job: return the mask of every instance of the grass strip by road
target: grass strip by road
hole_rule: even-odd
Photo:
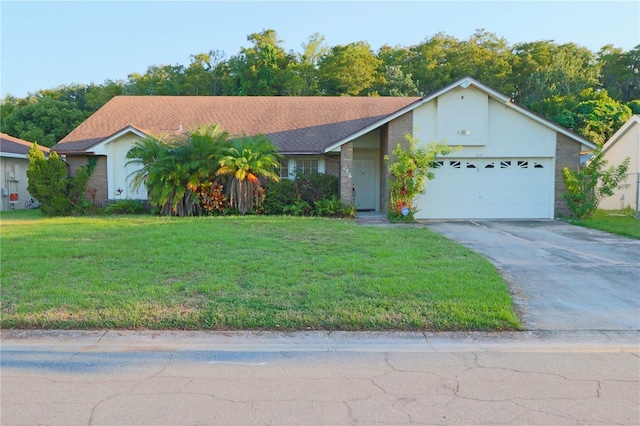
[[[623,236],[640,239],[640,219],[635,219],[635,211],[631,209],[610,211],[604,210],[597,210],[595,214],[589,218],[576,221],[571,223],[581,226],[599,230]]]
[[[520,327],[507,286],[493,265],[479,255],[422,227],[360,227],[350,220],[257,216],[231,217],[169,218],[152,216],[44,218],[38,211],[2,213],[1,222],[1,328],[90,329],[315,330],[514,330]]]

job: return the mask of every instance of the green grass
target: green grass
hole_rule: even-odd
[[[145,216],[111,217],[43,218],[38,211],[2,213],[1,220],[1,328],[93,329],[100,328],[153,329],[374,330],[511,330],[521,328],[505,283],[488,260],[424,228],[356,226],[353,221],[312,218],[266,217],[169,218]]]
[[[640,239],[640,219],[635,219],[635,211],[631,209],[612,211],[601,210],[597,210],[595,214],[590,218],[572,222],[574,224],[611,233],[633,238]]]

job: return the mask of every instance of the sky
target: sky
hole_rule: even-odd
[[[464,41],[480,28],[505,39],[511,45],[522,42],[550,40],[559,44],[572,42],[596,52],[609,43],[628,52],[640,43],[640,1],[424,1],[179,1],[20,1],[0,0],[0,90],[2,99],[8,94],[24,97],[39,90],[72,84],[102,84],[107,80],[124,80],[132,73],[143,74],[150,65],[189,65],[189,55],[216,50],[224,51],[227,59],[250,45],[246,36],[268,29],[275,29],[286,51],[299,52],[312,34],[320,33],[329,47],[362,41],[368,42],[374,51],[386,44],[393,46],[413,46],[441,32]]]

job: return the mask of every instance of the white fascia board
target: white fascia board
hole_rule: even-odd
[[[638,124],[640,125],[640,115],[634,115],[607,141],[606,141],[603,147],[602,151],[605,152],[612,146],[627,132],[635,125]]]
[[[4,152],[0,152],[0,157],[10,158],[27,159],[27,156],[23,154],[8,153]]]

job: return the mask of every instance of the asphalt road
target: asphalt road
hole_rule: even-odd
[[[640,372],[639,337],[637,332],[508,333],[315,333],[91,332],[12,332],[2,333],[1,425],[270,425],[481,424],[612,424],[637,425],[640,418]]]

